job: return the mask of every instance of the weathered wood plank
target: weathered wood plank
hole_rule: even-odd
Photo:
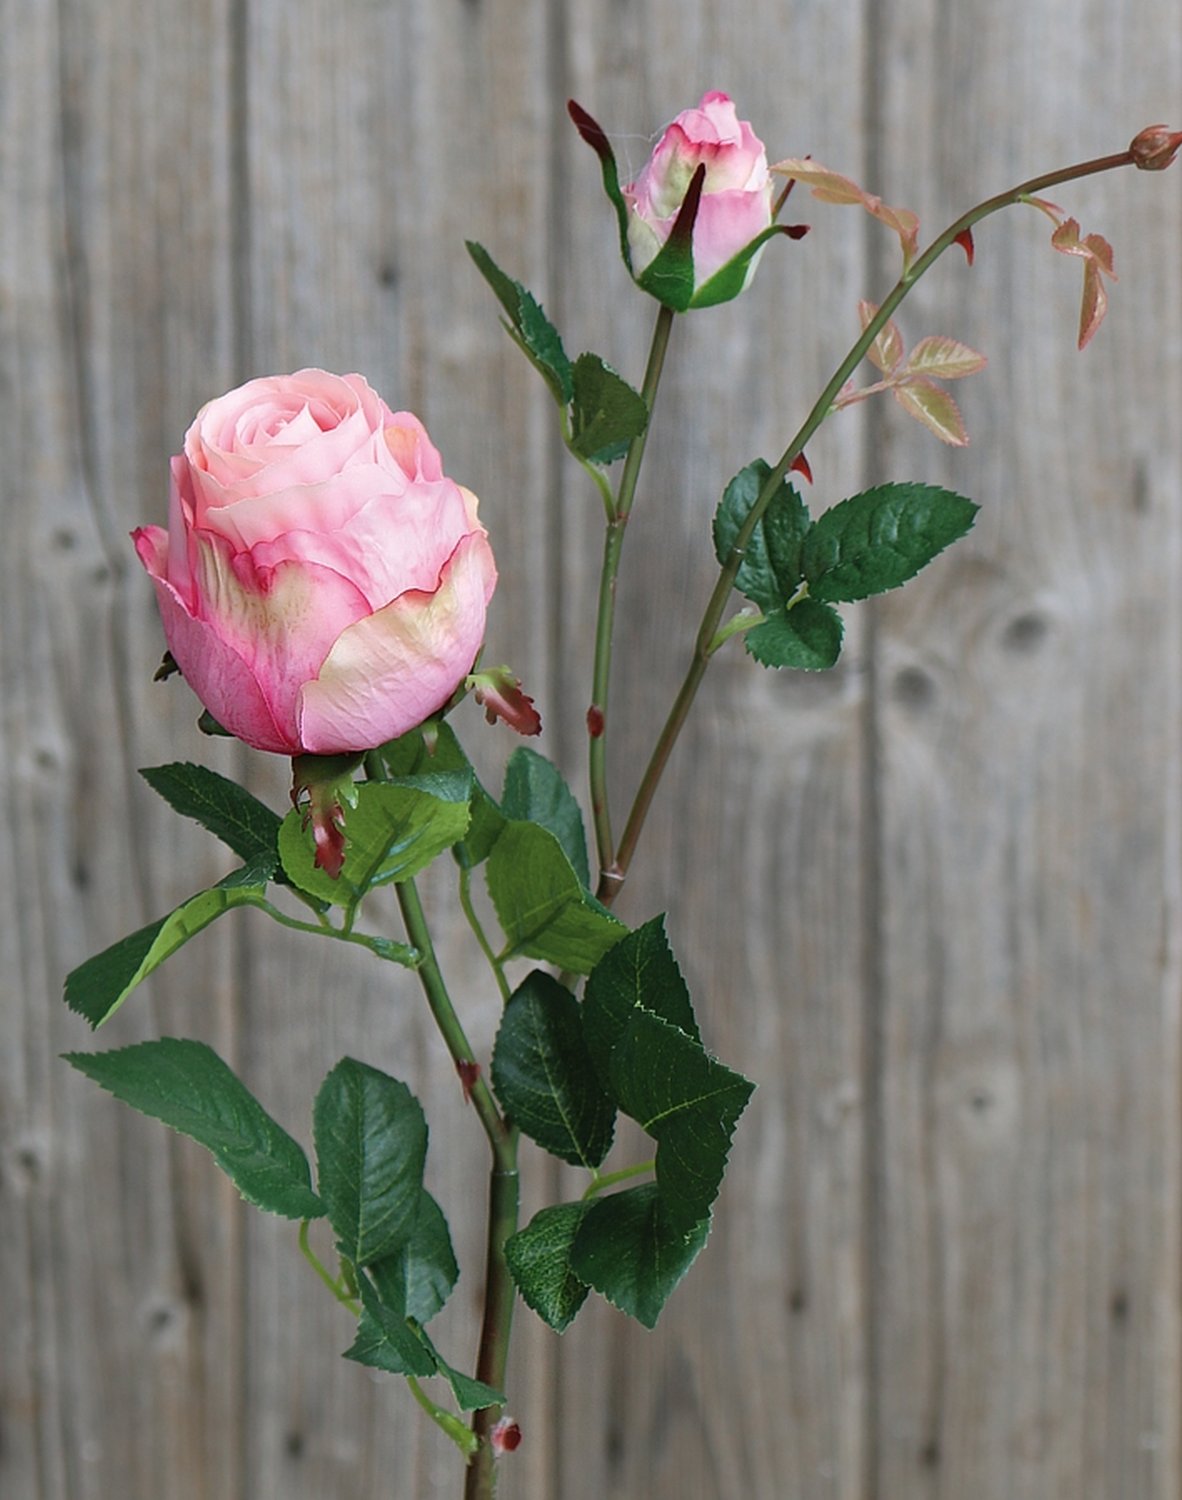
[[[880,765],[877,879],[882,910],[874,1258],[877,1494],[1004,1500],[1091,1496],[1163,1497],[1177,1492],[1177,693],[1179,290],[1159,248],[1179,232],[1177,192],[1129,172],[1049,194],[1115,243],[1120,276],[1109,320],[1084,356],[1072,352],[1079,281],[1046,246],[1050,226],[1015,213],[980,228],[976,269],[940,268],[904,311],[905,336],[945,330],[987,350],[992,368],[961,388],[975,449],[947,457],[890,411],[881,413],[882,467],[946,481],[985,502],[976,536],[881,612],[875,681]],[[1088,9],[1005,4],[880,8],[881,144],[875,190],[916,206],[932,230],[972,200],[1049,166],[1120,149],[1139,126],[1181,110],[1176,15],[1168,4]]]

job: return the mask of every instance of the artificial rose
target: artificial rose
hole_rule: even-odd
[[[444,476],[439,455],[416,416],[392,412],[362,377],[308,369],[290,375],[256,379],[202,407],[185,437],[183,453],[173,458],[169,529],[148,525],[132,533],[138,555],[154,582],[169,649],[191,687],[221,726],[255,748],[281,753],[325,755],[369,749],[416,726],[445,704],[470,670],[483,640],[487,604],[496,582],[495,566],[474,495]]]
[[[734,104],[724,92],[706,92],[697,108],[684,111],[667,127],[636,181],[622,190],[627,210],[627,241],[633,275],[639,279],[667,242],[695,172],[704,163],[705,176],[692,237],[694,289],[692,306],[736,295],[749,281],[759,254],[755,250],[725,297],[711,298],[707,286],[720,270],[768,232],[772,224],[773,189],[765,149],[748,122],[739,120]]]

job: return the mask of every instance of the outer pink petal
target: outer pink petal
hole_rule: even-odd
[[[335,643],[316,680],[308,683],[301,694],[300,737],[305,749],[318,755],[369,749],[414,727],[444,705],[470,668],[483,640],[487,604],[495,586],[496,570],[485,533],[477,530],[460,541],[433,594],[410,592],[346,630]]]
[[[703,195],[693,233],[693,249],[695,285],[701,286],[771,224],[771,183],[762,193],[731,191]]]

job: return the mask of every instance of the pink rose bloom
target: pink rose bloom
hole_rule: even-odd
[[[773,190],[765,149],[748,122],[739,120],[733,102],[724,92],[706,92],[698,108],[683,111],[666,129],[636,181],[622,190],[627,209],[627,235],[633,275],[639,277],[666,243],[696,169],[704,163],[707,170],[693,234],[695,295],[717,272],[771,226]],[[749,281],[757,256],[749,264],[743,286]]]
[[[332,754],[369,749],[416,726],[443,705],[470,670],[481,644],[497,571],[473,495],[443,475],[440,456],[416,416],[392,412],[361,376],[306,369],[291,375],[257,379],[203,406],[186,435],[183,453],[173,458],[169,527],[145,526],[132,533],[137,553],[154,582],[169,648],[190,686],[221,726],[255,748],[286,754]]]

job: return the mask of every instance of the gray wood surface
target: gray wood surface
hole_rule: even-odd
[[[575,348],[594,347],[638,382],[652,313],[626,286],[595,164],[562,111],[573,94],[609,127],[623,161],[640,166],[653,130],[709,87],[727,88],[777,156],[810,153],[940,226],[971,202],[1046,167],[1120,149],[1142,124],[1182,120],[1182,38],[1176,0],[749,0],[336,0],[0,0],[0,892],[0,1497],[19,1500],[429,1500],[459,1493],[456,1457],[398,1386],[338,1359],[351,1331],[299,1258],[291,1226],[247,1211],[200,1150],[114,1104],[57,1057],[92,1041],[57,998],[68,968],[224,872],[213,840],[173,816],[134,775],[135,766],[197,757],[283,804],[284,765],[195,735],[185,686],[151,684],[163,639],[127,530],[164,514],[167,459],[199,404],[249,375],[313,364],[364,371],[393,404],[421,414],[455,476],[479,492],[501,570],[489,651],[520,669],[547,715],[543,748],[579,779],[600,508],[555,441],[546,394],[506,339],[461,243],[473,236],[538,293]],[[826,678],[774,677],[734,650],[712,668],[620,906],[626,918],[667,910],[711,1046],[761,1085],[738,1134],[711,1242],[651,1336],[596,1302],[560,1341],[522,1312],[510,1380],[527,1442],[504,1469],[504,1500],[1173,1500],[1181,1492],[1179,650],[1182,585],[1182,166],[1160,179],[1126,171],[1052,195],[1117,249],[1111,316],[1085,355],[1074,352],[1079,265],[1049,252],[1047,220],[1018,210],[981,228],[975,268],[949,257],[906,304],[904,335],[947,332],[988,352],[990,369],[958,388],[973,447],[952,454],[888,404],[839,416],[810,445],[818,506],[889,476],[943,482],[983,502],[975,534],[902,594],[851,614],[843,664]],[[884,231],[801,195],[792,208],[815,229],[801,244],[775,244],[741,302],[679,324],[623,570],[612,764],[617,800],[627,799],[711,582],[708,520],[722,481],[757,454],[775,457],[854,333],[857,298],[880,295],[894,277]],[[209,1039],[301,1139],[316,1081],[345,1052],[398,1072],[428,1101],[431,1187],[448,1208],[465,1277],[440,1326],[448,1350],[470,1349],[477,1309],[485,1153],[412,981],[286,935],[253,912],[227,918],[138,993],[103,1035],[109,1046],[165,1033]],[[448,973],[487,1048],[497,1010],[438,877],[424,883]],[[526,1156],[526,1207],[551,1200],[561,1181],[536,1153]],[[465,727],[490,778],[510,746],[472,715]]]

